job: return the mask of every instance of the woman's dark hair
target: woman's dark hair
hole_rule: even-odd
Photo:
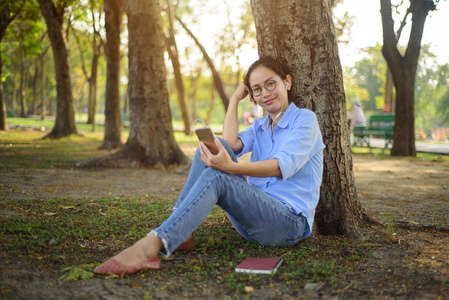
[[[254,70],[255,69],[260,66],[263,66],[271,70],[281,77],[284,80],[289,73],[287,69],[280,63],[276,60],[270,57],[263,57],[253,63],[248,69],[245,75],[244,76],[244,82],[247,87],[250,88],[250,86],[249,79],[251,74]]]

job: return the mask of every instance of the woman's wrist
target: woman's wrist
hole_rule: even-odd
[[[230,104],[233,104],[238,105],[238,103],[239,103],[241,99],[239,99],[239,97],[235,95],[231,96],[230,100]]]

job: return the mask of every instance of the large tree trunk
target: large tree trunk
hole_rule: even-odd
[[[55,68],[57,91],[57,108],[55,124],[53,130],[45,137],[55,138],[59,138],[73,134],[77,134],[75,118],[72,91],[70,70],[68,49],[64,31],[63,28],[63,10],[58,11],[52,0],[39,0],[41,11],[45,19],[47,25],[48,35],[52,45]]]
[[[187,163],[187,159],[175,141],[173,134],[171,114],[169,104],[164,57],[165,44],[162,26],[161,8],[158,0],[128,0],[123,2],[128,19],[129,45],[129,68],[130,123],[129,136],[125,145],[117,152],[108,156],[90,160],[86,166],[127,167],[161,167],[176,164]]]
[[[189,102],[185,92],[184,83],[181,72],[181,67],[179,61],[178,50],[175,37],[174,28],[174,16],[175,14],[173,5],[170,0],[167,0],[167,8],[169,19],[169,37],[166,38],[167,44],[167,51],[172,62],[176,82],[178,102],[182,113],[182,117],[184,122],[184,132],[187,136],[191,133],[191,129],[193,121],[190,111]]]
[[[116,149],[122,145],[121,137],[122,131],[122,124],[120,110],[120,36],[123,10],[122,9],[121,1],[105,0],[104,3],[105,18],[106,40],[105,51],[107,59],[107,79],[106,84],[105,117],[105,127],[103,143],[100,148],[103,149]]]
[[[226,111],[229,104],[229,100],[225,92],[223,84],[220,76],[216,69],[214,64],[212,60],[209,56],[205,48],[204,47],[196,37],[189,29],[181,20],[180,18],[176,17],[176,18],[188,34],[194,41],[202,53],[204,58],[208,65],[212,73],[213,78],[214,82],[214,85],[220,96],[222,100],[222,102]]]
[[[323,182],[321,188],[320,201],[317,208],[315,221],[320,234],[357,234],[359,226],[364,222],[366,217],[361,207],[356,190],[354,178],[352,157],[347,123],[346,108],[341,66],[339,60],[337,44],[329,0],[318,1],[302,0],[285,0],[281,2],[276,2],[268,0],[250,0],[256,26],[258,49],[261,57],[269,56],[275,58],[288,67],[293,78],[292,90],[290,96],[292,101],[300,107],[311,109],[317,114],[325,145]]]
[[[391,155],[396,156],[416,156],[414,124],[414,99],[415,79],[419,56],[425,20],[429,11],[436,9],[434,2],[430,0],[410,0],[410,5],[409,10],[412,15],[412,25],[407,48],[404,56],[402,56],[397,48],[397,38],[394,31],[394,22],[392,16],[390,0],[380,0],[383,32],[383,43],[382,52],[387,62],[392,74],[394,83],[396,90],[395,125]]]

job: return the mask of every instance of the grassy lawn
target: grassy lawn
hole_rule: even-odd
[[[131,244],[162,222],[169,214],[172,203],[154,195],[131,198],[126,197],[74,199],[62,198],[47,200],[32,199],[11,201],[0,194],[0,211],[7,217],[0,217],[0,248],[9,260],[19,259],[39,268],[53,269],[66,279],[87,279],[93,276],[92,267]],[[220,295],[238,296],[244,294],[245,286],[263,287],[275,289],[296,288],[310,282],[324,282],[333,286],[337,283],[339,274],[352,271],[363,272],[363,264],[372,254],[369,242],[353,240],[342,236],[318,236],[288,248],[267,248],[251,242],[244,241],[231,226],[224,212],[216,208],[195,233],[198,247],[194,252],[181,255],[183,263],[179,263],[180,255],[176,255],[174,259],[162,261],[163,268],[156,273],[141,272],[136,276],[161,283],[172,277],[169,289],[187,286],[193,296],[198,289],[208,289],[213,284],[213,293]],[[90,132],[90,125],[79,124],[78,128],[82,135],[55,140],[40,139],[46,134],[38,130],[18,129],[0,133],[0,169],[17,168],[26,173],[26,169],[73,169],[73,163],[97,155],[106,154],[107,150],[97,150],[103,139],[102,126],[97,126],[97,132]],[[269,257],[282,256],[286,260],[275,275],[248,275],[234,272],[234,267],[247,256],[258,257]],[[51,121],[14,118],[7,123],[37,128],[53,126]],[[181,144],[190,143],[190,138],[176,132],[176,139]],[[354,148],[355,153],[363,153],[366,149]],[[378,149],[372,155],[382,155]],[[1,180],[0,187],[5,187]]]

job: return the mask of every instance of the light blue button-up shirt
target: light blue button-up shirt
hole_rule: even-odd
[[[251,162],[277,158],[281,172],[281,177],[248,177],[248,181],[271,196],[286,204],[297,214],[302,214],[307,220],[308,227],[303,237],[310,236],[317,204],[319,199],[323,168],[323,152],[324,146],[316,115],[310,110],[297,108],[295,104],[291,103],[276,126],[272,136],[271,129],[271,119],[268,115],[255,120],[253,124],[244,131],[238,133],[244,148],[236,155],[240,156],[252,151]]]

